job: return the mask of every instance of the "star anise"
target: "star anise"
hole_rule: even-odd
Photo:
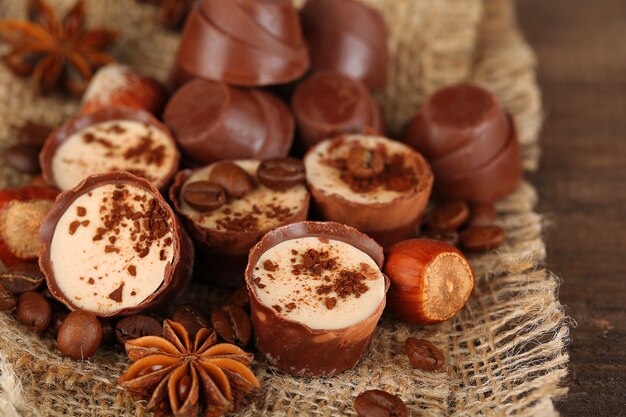
[[[137,0],[143,3],[151,3],[159,6],[159,20],[162,26],[172,30],[180,28],[184,22],[192,7],[195,0]]]
[[[10,20],[0,21],[0,40],[10,45],[13,49],[1,58],[12,72],[21,76],[32,76],[41,92],[46,92],[61,84],[73,95],[82,95],[95,70],[99,67],[115,61],[111,56],[103,52],[112,45],[116,37],[116,32],[104,29],[85,30],[86,7],[83,1],[78,1],[61,20],[48,4],[41,0],[30,0],[28,8],[29,21],[18,21]]]
[[[173,414],[178,417],[196,416],[202,409],[205,416],[218,416],[230,411],[238,411],[257,399],[263,391],[253,372],[248,368],[254,356],[234,345],[225,343],[217,344],[217,337],[215,332],[206,328],[199,330],[192,345],[187,331],[181,324],[166,319],[163,326],[163,337],[147,336],[128,341],[125,346],[127,354],[133,363],[124,375],[119,378],[119,383],[127,389],[144,397],[151,397],[146,408],[158,415]]]

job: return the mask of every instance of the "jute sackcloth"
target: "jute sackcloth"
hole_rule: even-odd
[[[507,242],[495,252],[470,258],[478,282],[468,305],[450,322],[428,327],[413,326],[384,318],[377,329],[370,354],[353,370],[331,378],[293,378],[273,368],[260,357],[252,367],[268,391],[261,403],[242,412],[241,416],[322,416],[355,415],[352,405],[356,394],[371,388],[385,389],[402,397],[415,416],[557,416],[551,401],[567,391],[561,386],[568,358],[565,347],[568,336],[567,319],[557,298],[558,279],[540,266],[545,258],[541,216],[533,211],[538,197],[533,187],[525,181],[514,194],[498,204],[499,222],[507,231]],[[383,11],[390,28],[391,76],[389,88],[379,97],[388,123],[396,132],[428,93],[443,85],[468,79],[491,88],[514,115],[523,147],[525,168],[532,170],[537,166],[539,147],[537,142],[542,116],[539,90],[536,84],[534,54],[518,32],[510,0],[366,0]],[[144,401],[134,401],[115,381],[128,365],[125,355],[111,348],[102,349],[90,361],[76,362],[60,357],[52,337],[35,335],[17,322],[11,314],[1,313],[0,318],[0,416],[26,416],[145,416]],[[155,26],[155,8],[128,0],[89,0],[89,25],[118,28],[122,33],[114,52],[118,59],[152,76],[165,77],[178,37]],[[24,120],[39,120],[58,125],[76,111],[77,103],[61,96],[39,97],[33,94],[28,82],[12,76],[0,67],[0,151],[14,142],[13,132]],[[447,353],[447,365],[442,372],[425,372],[411,368],[404,353],[404,339],[409,336],[426,337]],[[226,293],[196,284],[184,298],[208,306],[220,300]],[[23,17],[22,1],[0,0],[0,16]],[[1,166],[0,186],[23,183],[27,178]],[[73,0],[55,0],[54,5],[65,9]]]

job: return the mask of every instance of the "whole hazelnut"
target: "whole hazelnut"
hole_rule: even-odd
[[[387,297],[386,311],[396,318],[415,324],[432,324],[442,322],[451,318],[465,305],[474,287],[474,278],[473,273],[466,259],[458,249],[444,242],[427,239],[411,239],[392,246],[388,251],[383,270],[390,280],[391,284]]]
[[[57,345],[60,352],[74,360],[82,360],[93,356],[99,348],[103,334],[101,325],[97,317],[93,313],[79,310],[70,313],[65,319],[58,332],[57,339]]]

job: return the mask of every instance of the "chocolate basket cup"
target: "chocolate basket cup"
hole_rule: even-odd
[[[459,176],[441,177],[436,177],[434,191],[437,199],[450,201],[461,200],[475,202],[496,202],[507,196],[517,188],[522,176],[522,167],[521,154],[514,122],[511,118],[511,128],[507,144],[503,150],[486,163],[468,173]]]
[[[295,123],[289,110],[283,102],[269,93],[262,91],[230,87],[223,83],[206,80],[196,79],[185,84],[170,98],[163,115],[164,121],[172,130],[186,160],[192,164],[203,165],[223,159],[245,159],[250,158],[261,159],[286,156],[291,146],[295,129]]]
[[[403,141],[422,153],[426,158],[446,167],[450,165],[444,160],[452,153],[458,150],[462,154],[462,148],[476,142],[476,149],[483,149],[483,157],[490,152],[494,153],[503,147],[508,137],[509,123],[506,113],[494,95],[483,88],[469,84],[462,84],[441,89],[429,97],[404,130]],[[455,115],[450,115],[450,106],[455,106]]]
[[[253,271],[259,258],[269,249],[284,241],[302,237],[319,237],[341,241],[350,244],[369,255],[381,269],[384,258],[382,249],[374,240],[350,227],[332,222],[309,222],[293,223],[268,232],[250,252],[248,264],[245,275],[251,306],[251,318],[254,329],[256,347],[270,363],[290,374],[298,376],[331,376],[353,368],[368,349],[376,326],[385,306],[385,297],[375,312],[364,320],[350,327],[335,330],[313,329],[301,323],[278,316],[275,310],[261,303],[256,294],[253,279]],[[389,281],[386,277],[386,291],[389,286]]]
[[[127,107],[110,107],[108,108],[103,108],[92,113],[80,115],[70,120],[56,130],[52,132],[47,139],[39,156],[40,164],[42,168],[42,176],[45,182],[56,187],[52,165],[53,158],[59,147],[69,138],[76,133],[94,124],[116,120],[126,120],[140,122],[153,126],[166,134],[171,140],[174,153],[174,159],[171,168],[165,177],[154,184],[159,190],[165,191],[178,170],[180,157],[175,141],[169,128],[159,121],[145,110]]]
[[[40,228],[40,238],[42,242],[42,250],[39,260],[39,265],[45,276],[50,293],[59,301],[64,304],[72,311],[79,309],[61,291],[58,286],[51,261],[51,244],[55,231],[58,222],[66,211],[78,197],[101,185],[111,183],[127,183],[146,190],[155,198],[158,203],[170,216],[174,225],[173,235],[174,257],[170,266],[166,267],[164,281],[156,291],[136,306],[124,308],[110,314],[98,315],[102,317],[113,317],[138,313],[145,310],[154,310],[165,306],[173,302],[184,290],[191,278],[194,262],[194,246],[171,207],[167,203],[159,191],[146,180],[125,172],[113,172],[94,175],[87,178],[74,188],[63,192],[57,196],[55,203]]]
[[[307,71],[309,63],[305,53],[284,55],[262,50],[254,46],[235,39],[214,26],[201,12],[199,8],[194,7],[187,20],[182,35],[179,50],[176,58],[177,64],[184,71],[197,77],[223,81],[231,85],[244,86],[261,86],[285,83],[296,79]]]

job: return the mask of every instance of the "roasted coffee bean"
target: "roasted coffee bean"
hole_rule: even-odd
[[[118,344],[122,347],[124,347],[126,342],[140,337],[152,335],[153,336],[161,336],[162,332],[162,326],[160,322],[151,317],[143,315],[126,316],[116,323],[115,328],[115,337]]]
[[[472,203],[470,206],[470,218],[468,222],[468,226],[492,226],[497,217],[497,211],[494,205],[490,203]]]
[[[469,218],[469,208],[467,203],[462,201],[443,204],[435,208],[429,215],[427,225],[431,230],[440,231],[455,231],[461,227]]]
[[[30,291],[36,291],[41,287],[45,280],[44,276],[37,264],[17,264],[9,267],[4,271],[0,273],[0,281],[12,294],[19,294]]]
[[[257,178],[262,184],[271,189],[280,190],[285,190],[305,182],[306,176],[304,165],[300,160],[290,157],[284,158],[276,158],[263,161],[259,164],[257,171]]]
[[[17,302],[13,294],[5,288],[5,286],[0,282],[0,311],[7,311],[11,310],[16,307]]]
[[[367,149],[361,146],[354,146],[349,152],[346,162],[346,166],[349,174],[356,178],[365,179],[372,178],[382,173],[385,168],[385,164],[383,156],[379,151]]]
[[[429,341],[412,337],[406,338],[405,347],[405,351],[411,365],[416,368],[429,371],[433,371],[442,368],[445,364],[445,357],[441,351],[433,344]]]
[[[185,202],[194,209],[202,212],[211,211],[219,208],[226,203],[226,194],[224,189],[220,185],[207,181],[196,181],[186,185],[183,191],[183,198]]]
[[[207,316],[207,314],[198,306],[191,304],[184,304],[176,307],[171,317],[171,320],[183,325],[188,332],[191,339],[193,339],[198,331],[203,328],[212,328],[210,321]]]
[[[112,344],[116,342],[115,333],[115,329],[113,323],[110,319],[104,318],[99,318],[102,329],[102,343]]]
[[[457,245],[459,241],[459,234],[455,231],[450,231],[448,232],[432,230],[428,230],[422,233],[421,232],[421,237],[427,238],[429,239],[441,241],[449,244],[453,246]]]
[[[354,403],[354,407],[359,417],[408,417],[408,409],[402,400],[398,397],[385,391],[379,390],[368,390],[358,395]]]
[[[101,325],[97,317],[93,313],[79,310],[71,312],[66,318],[58,332],[57,339],[57,346],[60,352],[74,360],[83,360],[94,355],[98,349],[101,343],[103,334]]]
[[[461,246],[468,251],[473,252],[485,252],[499,247],[505,241],[505,232],[503,228],[496,226],[477,226],[468,228],[460,233],[459,237]]]
[[[17,314],[20,321],[36,332],[41,332],[47,329],[51,322],[52,314],[51,304],[41,295],[35,292],[26,292],[21,294],[18,301]]]
[[[52,130],[49,126],[37,123],[32,122],[28,122],[18,129],[17,134],[17,139],[20,144],[34,148],[41,149]]]
[[[254,181],[246,171],[234,163],[229,161],[222,161],[213,165],[209,177],[209,181],[219,185],[224,189],[228,196],[235,198],[239,198],[243,196],[248,192],[254,188]]]
[[[250,300],[248,291],[245,283],[235,290],[226,300],[225,304],[230,304],[238,306],[245,310],[249,310],[250,306]]]
[[[4,151],[4,160],[5,164],[19,172],[32,175],[37,174],[41,171],[39,163],[39,150],[35,148],[20,144],[16,144],[8,148]]]
[[[51,322],[49,327],[49,331],[55,336],[57,335],[65,319],[69,313],[68,311],[60,310],[53,310]]]
[[[211,313],[211,324],[219,336],[227,342],[236,344],[241,346],[245,346],[249,344],[251,337],[251,324],[249,316],[241,307],[234,305],[222,305],[224,306],[214,308]]]

